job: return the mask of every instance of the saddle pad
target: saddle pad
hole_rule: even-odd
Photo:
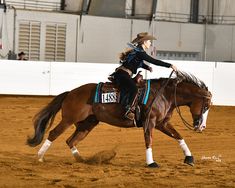
[[[120,101],[120,93],[119,91],[116,87],[115,88],[113,84],[108,82],[109,83],[103,83],[101,82],[97,84],[96,90],[95,94],[94,103],[119,103]]]
[[[94,100],[94,103],[120,103],[121,99],[121,94],[119,89],[115,87],[112,83],[109,82],[105,83],[101,82],[97,84],[96,89]],[[146,82],[144,88],[140,88],[139,91],[140,91],[139,96],[139,100],[142,104],[146,104],[148,100],[150,91],[150,80],[146,80]]]

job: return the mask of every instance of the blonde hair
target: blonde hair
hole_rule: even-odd
[[[127,49],[119,54],[119,59],[122,61],[124,61],[129,53],[133,51],[133,49],[131,48],[127,48]]]
[[[128,54],[134,50],[134,48],[126,48],[128,49],[124,49],[126,50],[122,52],[119,54],[119,59],[122,61],[124,61]],[[135,48],[142,45],[144,42],[145,41],[136,41],[133,43],[134,42],[129,43],[132,44]]]

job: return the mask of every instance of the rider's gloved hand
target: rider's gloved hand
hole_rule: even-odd
[[[171,67],[174,71],[177,71],[177,67],[176,66],[172,64]]]

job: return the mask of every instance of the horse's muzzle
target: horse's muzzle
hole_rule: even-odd
[[[206,127],[207,119],[209,110],[206,110],[202,115],[202,116],[194,121],[194,130],[200,132],[202,132]]]
[[[206,128],[204,127],[203,129],[202,123],[203,125],[203,117],[202,117],[195,119],[193,123],[194,129],[194,131],[198,132],[202,132],[202,130]]]

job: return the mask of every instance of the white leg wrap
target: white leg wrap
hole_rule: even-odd
[[[182,149],[185,156],[191,156],[191,153],[187,145],[184,140],[183,138],[182,140],[178,140],[179,144]]]
[[[52,142],[47,139],[46,139],[44,143],[38,152],[38,156],[41,160],[42,159],[45,153],[48,149],[50,146]]]
[[[71,149],[71,151],[73,155],[78,154],[79,154],[79,152],[75,146],[74,145]]]
[[[146,161],[147,165],[148,165],[154,162],[153,160],[152,149],[153,148],[149,148],[147,149],[146,150]]]

